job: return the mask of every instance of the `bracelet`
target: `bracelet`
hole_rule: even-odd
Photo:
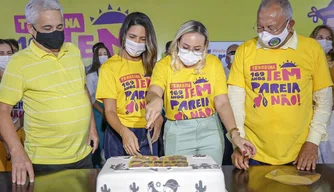
[[[233,131],[237,131],[240,136],[240,134],[239,129],[235,127],[235,128],[230,129],[228,132],[230,136],[231,140],[232,139],[232,135]]]

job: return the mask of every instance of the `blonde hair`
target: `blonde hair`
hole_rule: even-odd
[[[174,39],[171,44],[170,48],[170,52],[172,60],[171,62],[171,66],[174,71],[180,71],[184,66],[182,62],[180,60],[178,56],[179,49],[178,45],[180,40],[184,34],[191,33],[198,33],[204,36],[205,38],[205,48],[203,52],[202,59],[196,66],[195,70],[195,74],[199,74],[201,69],[205,66],[206,60],[205,60],[207,53],[209,39],[208,38],[208,32],[204,25],[198,21],[190,20],[181,25],[174,38]]]
[[[310,36],[311,38],[316,39],[317,39],[317,37],[321,29],[323,29],[327,30],[330,34],[331,38],[334,38],[334,33],[332,29],[332,28],[327,25],[320,25],[316,27],[312,32]],[[332,49],[326,54],[329,55],[331,57],[331,61],[334,61],[334,50]],[[332,46],[334,49],[334,41],[332,41]]]

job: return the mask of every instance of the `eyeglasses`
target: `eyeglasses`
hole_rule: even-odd
[[[228,55],[235,55],[235,52],[237,51],[231,51],[226,54]]]
[[[190,51],[193,52],[194,55],[198,56],[202,56],[203,52],[204,51],[195,51],[190,49],[186,49],[179,47],[179,51],[184,54],[188,54]]]
[[[257,22],[254,24],[253,29],[254,30],[258,33],[260,33],[264,31],[266,31],[270,33],[273,34],[277,33],[282,27],[286,26],[286,23],[290,21],[289,19],[285,21],[279,28],[275,29],[270,26],[266,28],[268,29],[266,30],[265,27],[261,26],[261,27],[257,25]]]

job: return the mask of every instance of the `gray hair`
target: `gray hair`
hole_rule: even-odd
[[[279,5],[282,9],[283,10],[283,14],[285,15],[287,20],[289,20],[293,18],[293,13],[291,5],[289,1],[290,0],[262,0],[262,1],[259,7],[258,12],[259,13],[261,9],[266,8],[270,6],[276,4],[274,5]]]
[[[30,0],[26,6],[25,9],[25,16],[28,23],[35,24],[40,12],[50,10],[58,10],[60,11],[62,16],[63,16],[63,10],[61,6],[58,1],[59,0]]]

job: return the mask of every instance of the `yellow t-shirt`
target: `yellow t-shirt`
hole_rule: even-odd
[[[309,133],[309,126],[313,115],[312,102],[312,92],[331,86],[332,82],[330,77],[325,55],[320,45],[313,39],[296,35],[298,42],[296,49],[291,48],[283,49],[265,49],[256,47],[257,42],[257,38],[248,41],[241,45],[236,52],[235,59],[229,77],[228,84],[245,88],[246,94],[245,109],[246,113],[245,128],[246,138],[252,142],[257,148],[257,153],[254,159],[263,162],[276,165],[288,163],[294,161],[297,156]]]
[[[227,90],[225,73],[219,58],[209,54],[206,57],[206,64],[199,74],[195,74],[194,68],[183,68],[179,71],[174,72],[171,66],[171,56],[167,56],[157,63],[153,71],[151,85],[155,85],[161,87],[164,91],[164,105],[166,112],[166,117],[170,120],[180,120],[202,118],[212,116],[216,111],[214,103],[214,98],[219,95],[223,94],[227,94]]]
[[[32,40],[29,47],[24,50],[13,55],[6,68],[0,87],[0,101],[10,105],[14,105],[23,98],[24,107],[24,129],[26,136],[24,147],[28,155],[34,164],[65,164],[77,162],[87,156],[92,148],[86,145],[89,129],[91,114],[91,105],[85,87],[85,77],[84,66],[82,62],[79,49],[71,43],[65,43],[62,47],[57,57],[38,48]]]
[[[133,61],[123,58],[118,55],[113,55],[106,63],[101,66],[100,72],[96,94],[96,100],[102,100],[108,98],[117,100],[117,114],[122,124],[127,127],[132,128],[142,128],[146,127],[147,122],[145,118],[146,110],[145,111],[146,102],[145,98],[150,82],[150,77],[145,74],[142,61]]]
[[[53,192],[57,191],[78,192],[83,192],[88,191],[95,190],[96,185],[96,179],[98,175],[98,169],[67,169],[67,170],[55,172],[52,172],[48,174],[40,174],[35,177],[34,183],[39,183],[34,185],[33,191],[44,191]],[[103,191],[105,190],[100,190]]]

